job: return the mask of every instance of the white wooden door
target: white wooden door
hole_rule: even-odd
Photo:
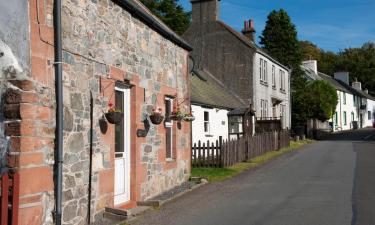
[[[115,107],[121,109],[123,113],[123,118],[122,123],[115,125],[115,173],[114,204],[116,205],[124,203],[130,200],[130,89],[115,88]]]

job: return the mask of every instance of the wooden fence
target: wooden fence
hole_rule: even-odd
[[[1,189],[0,192],[0,225],[18,225],[18,219],[19,197],[19,173],[7,172],[1,173],[0,184]]]
[[[271,151],[279,150],[284,147],[288,147],[290,142],[290,136],[289,131],[282,131],[278,132],[274,132],[263,133],[253,136],[247,136],[236,140],[226,141],[219,140],[214,143],[209,142],[205,143],[197,142],[199,143],[192,146],[192,167],[229,167],[239,162],[243,162]]]

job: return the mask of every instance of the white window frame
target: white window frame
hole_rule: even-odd
[[[263,71],[263,82],[267,83],[268,78],[267,75],[268,73],[267,62],[268,61],[264,60]]]
[[[262,81],[262,77],[263,71],[262,73],[263,69],[263,59],[260,59],[259,64],[259,75],[260,81]]]
[[[204,128],[203,126],[204,130],[204,133],[209,134],[210,134],[211,129],[210,128],[210,124],[211,126],[210,121],[210,115],[209,111],[205,111],[203,112],[204,116],[203,114]],[[206,122],[205,117],[205,116],[206,112],[208,116],[208,120]],[[205,130],[206,126],[207,123],[207,131]]]
[[[272,87],[275,88],[276,88],[276,84],[275,71],[276,70],[275,65],[272,65]]]

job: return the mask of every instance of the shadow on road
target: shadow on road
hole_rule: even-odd
[[[354,130],[339,132],[328,135],[324,140],[341,141],[375,141],[375,129],[373,128],[363,128],[365,129]]]

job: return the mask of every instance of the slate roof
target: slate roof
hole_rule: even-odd
[[[315,73],[315,71],[305,66],[301,65],[300,67],[304,72],[306,76],[307,79],[310,80],[321,80],[322,78]]]
[[[374,100],[375,102],[375,97],[363,91],[360,91],[356,89],[342,81],[334,79],[334,78],[328,75],[319,72],[318,74],[322,79],[327,81],[332,85],[338,90],[348,93],[353,94],[367,99]]]
[[[236,95],[227,88],[227,87],[208,72],[204,70],[195,69],[191,78],[191,100],[192,104],[205,105],[203,106],[222,108],[231,109],[244,108],[248,106]]]
[[[145,6],[137,0],[116,0],[115,2],[119,5],[125,9],[135,17],[141,20],[141,21],[164,37],[177,45],[191,52],[192,47],[166,25],[157,17]]]
[[[335,88],[340,91],[348,93],[352,93],[352,91],[345,85],[342,84],[344,83],[338,80],[337,80],[330,76],[320,72],[318,72],[319,77],[328,82]]]
[[[256,50],[257,52],[263,55],[268,58],[272,61],[285,69],[289,71],[291,69],[289,68],[278,61],[265,52],[266,51],[255,44],[255,43],[249,40],[249,38],[248,38],[241,33],[235,30],[231,27],[222,21],[219,20],[215,22],[219,23],[218,24],[227,30],[231,33],[246,45],[251,48],[257,49]]]

